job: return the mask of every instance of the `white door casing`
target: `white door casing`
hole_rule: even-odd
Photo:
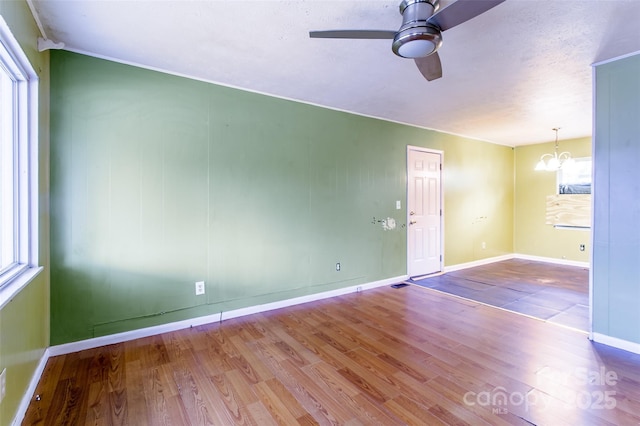
[[[442,179],[442,152],[429,150],[422,148],[408,146],[407,151],[407,242],[408,276],[413,277],[435,273],[442,271],[442,188],[441,183]]]

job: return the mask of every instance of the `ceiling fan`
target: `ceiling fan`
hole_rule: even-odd
[[[426,79],[430,81],[442,77],[441,61],[437,52],[442,43],[441,32],[447,30],[465,22],[487,11],[506,0],[458,0],[439,11],[439,0],[402,0],[399,6],[400,13],[403,19],[399,31],[387,30],[342,30],[310,31],[309,36],[313,38],[375,39],[393,39],[392,49],[395,54],[401,57],[414,59],[419,70]]]

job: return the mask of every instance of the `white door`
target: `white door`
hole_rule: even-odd
[[[414,277],[442,271],[442,233],[441,172],[442,156],[441,152],[428,151],[414,147],[408,147],[407,163],[408,192],[407,199],[408,221],[408,276]]]

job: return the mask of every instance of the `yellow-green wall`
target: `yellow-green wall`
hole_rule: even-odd
[[[514,187],[513,171],[514,167],[512,148],[498,145],[473,141],[469,141],[465,144],[444,144],[446,166],[443,173],[445,200],[445,266],[457,265],[503,255],[513,253],[513,239],[514,221],[513,217]]]
[[[515,173],[516,177],[515,192],[515,220],[514,243],[515,253],[533,256],[568,260],[582,262],[589,262],[590,256],[591,230],[561,229],[545,224],[546,214],[546,196],[556,194],[556,172],[535,171],[534,167],[543,154],[554,152],[554,142],[540,144],[515,147]],[[590,157],[592,153],[591,138],[578,138],[559,142],[560,151],[569,151],[573,157]],[[579,250],[581,244],[585,245],[586,251]]]
[[[41,358],[49,342],[49,203],[49,54],[37,52],[37,38],[40,34],[26,1],[0,1],[0,13],[25,52],[39,77],[39,206],[40,210],[39,221],[39,263],[46,268],[12,300],[0,310],[0,371],[6,367],[6,395],[0,406],[0,425],[10,425],[13,419]]]

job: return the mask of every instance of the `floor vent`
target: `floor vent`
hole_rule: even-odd
[[[396,289],[405,287],[409,285],[409,284],[404,283],[401,283],[397,284],[391,285],[391,287]]]

